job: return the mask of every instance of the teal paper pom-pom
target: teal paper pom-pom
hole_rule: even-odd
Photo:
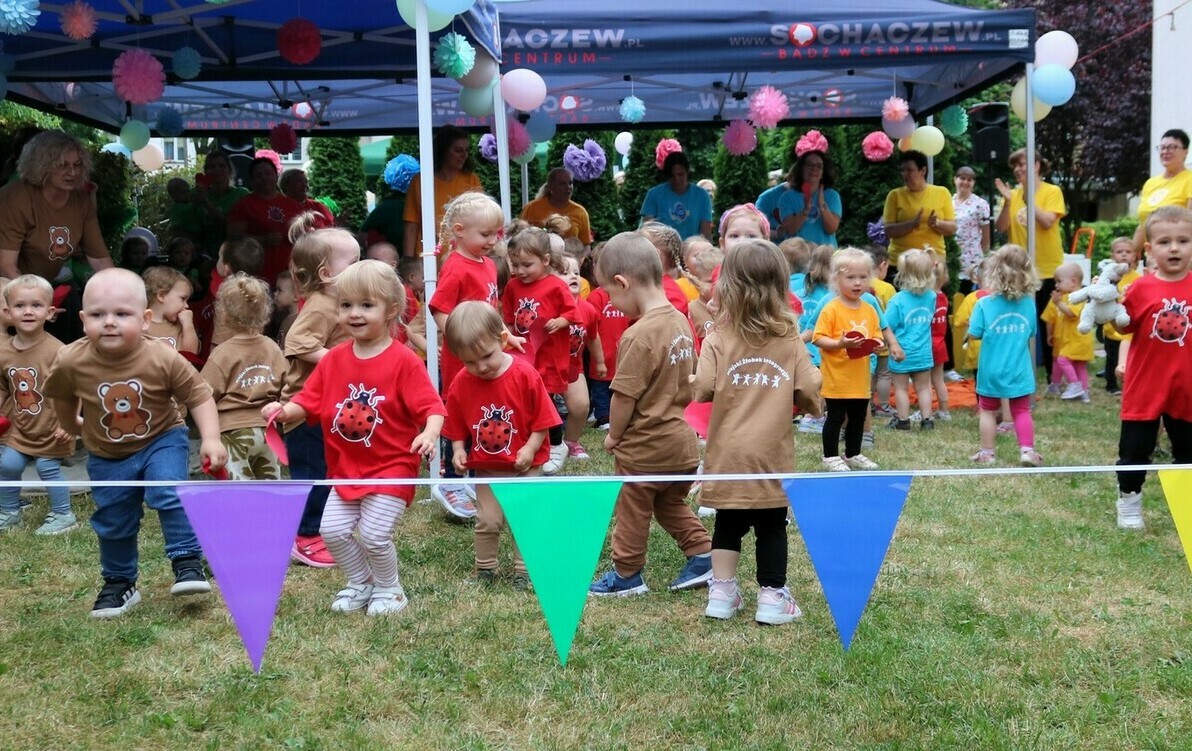
[[[183,119],[181,115],[177,110],[167,107],[159,112],[156,121],[157,130],[160,136],[165,137],[176,137],[182,135],[184,128]]]
[[[0,0],[0,32],[13,35],[19,35],[31,29],[36,22],[40,13],[39,0]]]
[[[643,100],[633,95],[631,95],[621,100],[619,111],[621,117],[623,121],[631,123],[638,123],[642,121],[645,115],[646,108]]]
[[[439,39],[434,54],[434,62],[437,68],[443,75],[454,79],[458,79],[468,74],[473,68],[476,58],[476,50],[467,40],[464,36],[454,32],[450,32]]]
[[[964,108],[954,105],[945,109],[941,114],[940,128],[946,136],[956,137],[961,135],[966,132],[969,122],[968,116]]]
[[[202,63],[200,53],[191,46],[180,47],[172,56],[172,69],[175,75],[182,79],[191,80],[197,77],[201,71]]]

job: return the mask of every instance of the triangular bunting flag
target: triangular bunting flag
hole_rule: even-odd
[[[592,481],[576,483],[521,483],[492,485],[493,490],[499,501],[524,559],[561,663],[565,666],[605,539],[621,483],[614,481]]]
[[[281,483],[267,487],[238,488],[236,483],[224,483],[217,486],[178,486],[178,493],[241,637],[255,672],[259,673],[263,656],[271,630],[293,543],[311,484]]]
[[[1158,474],[1168,505],[1179,535],[1187,563],[1192,568],[1192,511],[1192,470],[1162,470]]]
[[[893,535],[911,484],[911,476],[880,476],[851,475],[835,478],[791,478],[783,481],[795,518],[824,593],[844,648],[848,649],[871,593]]]

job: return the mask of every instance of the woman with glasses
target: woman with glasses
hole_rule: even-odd
[[[888,250],[890,263],[887,281],[892,281],[901,254],[908,249],[931,249],[942,259],[945,255],[945,237],[954,235],[957,229],[952,196],[946,187],[927,184],[927,156],[921,152],[911,149],[901,155],[900,173],[905,187],[893,189],[887,195],[883,213],[883,220],[889,244]]]
[[[825,152],[817,150],[809,150],[800,155],[786,177],[787,189],[778,200],[778,210],[783,232],[787,237],[798,236],[815,245],[838,245],[835,234],[842,220],[842,203],[840,195],[834,188],[836,175],[834,165]]]
[[[1136,254],[1141,257],[1145,238],[1144,229],[1147,218],[1157,207],[1172,205],[1192,208],[1192,172],[1186,168],[1189,144],[1189,136],[1184,130],[1172,129],[1164,133],[1157,148],[1161,165],[1165,168],[1163,174],[1148,179],[1141,191],[1138,212],[1139,225],[1133,239]]]

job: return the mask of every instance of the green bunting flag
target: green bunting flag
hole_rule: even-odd
[[[524,560],[561,663],[565,666],[605,539],[621,483],[614,481],[592,481],[573,483],[530,483],[494,484],[492,488],[503,510]]]

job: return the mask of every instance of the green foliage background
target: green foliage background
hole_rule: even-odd
[[[308,175],[310,184],[309,195],[314,198],[329,196],[338,203],[339,211],[337,218],[353,229],[359,226],[368,213],[365,195],[365,179],[358,138],[317,137],[311,139],[309,151],[312,160]]]

